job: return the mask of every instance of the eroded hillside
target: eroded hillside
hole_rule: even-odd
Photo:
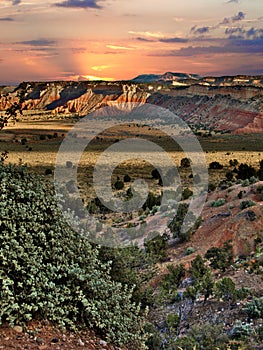
[[[86,81],[76,82],[33,82],[23,83],[16,87],[0,87],[0,111],[4,111],[14,103],[18,101],[18,94],[22,92],[26,95],[23,104],[24,115],[43,112],[54,114],[76,114],[82,117],[101,107],[118,103],[134,102],[139,103],[152,103],[169,109],[181,118],[194,125],[201,125],[209,130],[225,130],[237,133],[263,132],[263,91],[261,80],[256,78],[249,81],[252,85],[237,84],[240,79],[233,80],[214,78],[204,78],[199,81],[186,79],[176,85],[161,82],[147,83],[117,82],[90,82]]]

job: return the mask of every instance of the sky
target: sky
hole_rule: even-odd
[[[200,74],[201,76],[246,74],[251,75],[263,74],[263,0],[44,0],[0,0],[0,85],[29,81],[102,79],[109,80],[128,80],[140,74],[162,74],[168,71]]]

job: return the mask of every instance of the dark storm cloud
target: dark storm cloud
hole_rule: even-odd
[[[208,33],[210,31],[210,27],[206,26],[202,27],[199,27],[199,28],[195,26],[191,28],[191,33],[199,35]]]
[[[155,40],[145,38],[141,37],[137,37],[136,40],[143,42],[155,42]]]
[[[240,21],[246,18],[244,17],[246,16],[244,12],[240,11],[239,13],[238,11],[238,14],[233,16],[233,17],[228,18],[224,18],[222,22],[219,24],[228,24],[232,22],[235,22]]]
[[[163,38],[159,39],[159,42],[166,43],[184,43],[188,42],[188,39],[184,38],[176,37],[172,37],[174,38]]]
[[[35,40],[31,40],[27,41],[17,42],[17,44],[20,44],[32,46],[52,46],[56,44],[57,42],[55,40],[43,39],[39,39]]]
[[[225,33],[227,36],[228,34],[228,39],[233,39],[246,40],[250,40],[251,42],[256,41],[263,39],[263,29],[257,29],[253,27],[249,29],[246,29],[238,27],[233,27],[235,28],[226,28]]]
[[[236,38],[238,39],[230,39],[223,45],[219,46],[213,45],[204,47],[202,46],[197,46],[195,47],[191,46],[177,50],[171,50],[166,52],[160,53],[155,53],[151,54],[151,56],[180,56],[187,57],[199,55],[210,54],[218,54],[237,53],[244,54],[242,53],[254,54],[252,53],[259,54],[263,54],[263,38],[261,38],[250,40],[246,39],[242,39]],[[215,41],[216,43],[216,38]]]
[[[232,17],[233,22],[234,21],[240,21],[244,19],[245,19],[245,13],[241,11],[236,15]]]
[[[99,5],[98,6],[98,2],[102,0],[67,0],[59,3],[56,3],[55,6],[69,8],[84,8],[82,9],[91,8],[95,8],[99,9],[103,7]]]
[[[1,19],[0,17],[0,21],[14,21],[14,19],[10,17],[2,17]]]

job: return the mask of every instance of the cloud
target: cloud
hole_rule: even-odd
[[[100,72],[106,69],[110,68],[111,67],[107,65],[103,65],[101,66],[95,66],[91,67],[92,70]]]
[[[15,5],[13,6],[20,4],[21,2],[21,0],[12,0],[12,5]]]
[[[238,27],[235,27],[231,28],[226,28],[225,33],[227,36],[228,34],[228,39],[238,39],[249,40],[253,41],[254,40],[258,40],[263,39],[263,29],[257,29],[253,27],[249,29],[246,29]]]
[[[191,28],[191,33],[199,35],[201,34],[205,34],[209,32],[210,31],[210,27],[206,26],[198,28],[195,26]]]
[[[224,44],[220,46],[215,45],[207,46],[194,46],[196,47],[191,46],[177,50],[172,50],[161,53],[154,53],[149,56],[178,56],[187,57],[200,55],[215,54],[232,54],[237,53],[254,54],[252,53],[259,54],[263,54],[263,37],[256,39],[252,40],[244,39],[233,39],[229,40]]]
[[[159,42],[166,43],[184,43],[188,42],[188,39],[184,38],[176,37],[172,37],[174,38],[162,38],[158,40]]]
[[[150,39],[141,37],[137,37],[136,40],[144,42],[155,42],[155,40]]]
[[[230,3],[238,3],[241,1],[239,0],[229,0],[227,1],[228,5]]]
[[[114,45],[106,45],[106,47],[114,50],[134,50],[134,48],[122,46]]]
[[[96,3],[103,0],[67,0],[59,3],[57,3],[54,5],[58,7],[73,8],[82,8],[84,9],[89,8],[93,8],[100,9],[103,7],[97,4],[99,3]]]
[[[159,32],[154,32],[146,31],[142,32],[134,31],[128,31],[129,34],[143,36],[154,38],[163,38],[166,36],[163,33]]]
[[[0,21],[14,21],[14,19],[10,17],[2,17],[1,19],[0,17]]]
[[[33,40],[18,42],[17,44],[27,45],[32,46],[51,46],[56,44],[57,42],[55,40],[43,39],[36,39],[38,40]]]
[[[231,24],[229,23],[240,21],[244,19],[245,19],[246,14],[244,12],[240,11],[239,13],[238,11],[238,14],[233,16],[233,17],[228,18],[224,18],[222,22],[218,24],[220,25]]]
[[[245,13],[241,11],[236,15],[232,17],[233,22],[234,21],[240,21],[244,19],[245,19]]]

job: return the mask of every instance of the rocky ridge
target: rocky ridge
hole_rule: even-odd
[[[226,79],[210,78],[194,79],[193,83],[189,83],[189,79],[183,79],[188,83],[183,86],[174,86],[170,84],[164,84],[160,82],[150,83],[116,82],[91,82],[87,81],[75,82],[60,81],[56,82],[32,82],[22,83],[17,87],[0,87],[0,112],[3,112],[14,103],[18,101],[18,93],[21,91],[25,92],[25,100],[23,104],[24,114],[38,113],[42,111],[53,114],[73,114],[84,116],[100,107],[130,102],[154,104],[169,109],[187,122],[196,125],[202,124],[209,129],[226,130],[237,133],[263,132],[263,87],[261,77],[250,77],[249,81],[252,85],[247,86],[240,82],[245,81],[249,79],[235,77]]]

